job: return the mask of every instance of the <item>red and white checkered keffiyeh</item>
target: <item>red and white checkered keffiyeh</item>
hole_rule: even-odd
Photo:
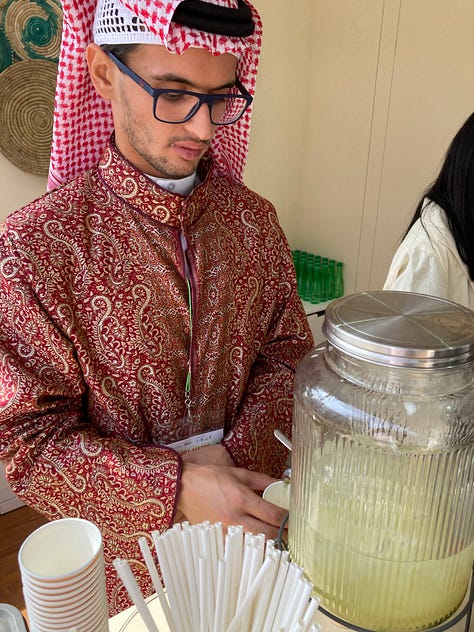
[[[85,53],[88,44],[93,41],[93,28],[96,0],[63,0],[63,31],[56,92],[51,158],[48,188],[51,189],[77,176],[94,165],[100,157],[113,129],[113,124],[110,104],[97,94],[90,79],[87,67]],[[230,37],[202,32],[171,22],[171,18],[180,0],[117,0],[139,17],[150,31],[156,35],[156,43],[164,45],[170,51],[178,54],[190,47],[204,48],[213,54],[231,53],[238,56],[237,75],[252,96],[255,91],[257,68],[261,44],[262,26],[260,18],[255,8],[250,6],[256,29],[252,36],[244,38]],[[217,173],[241,182],[248,149],[251,107],[236,124],[217,128],[211,147]],[[215,4],[231,8],[237,8],[237,0],[209,0]]]

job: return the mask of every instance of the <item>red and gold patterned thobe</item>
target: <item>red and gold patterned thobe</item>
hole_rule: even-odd
[[[126,557],[145,588],[150,589],[137,541],[155,529],[166,530],[172,523],[181,473],[181,457],[166,444],[204,432],[224,427],[223,444],[238,466],[281,477],[287,453],[272,436],[275,426],[290,436],[294,370],[313,342],[297,291],[290,251],[271,204],[242,185],[212,175],[208,160],[201,161],[201,184],[186,198],[162,189],[128,163],[110,143],[97,167],[9,216],[0,234],[0,439],[0,457],[7,460],[10,486],[25,502],[52,519],[67,516],[85,517],[97,524],[103,533],[111,614],[129,604],[111,563],[116,556]],[[191,373],[190,418],[186,416],[185,395],[188,367]],[[189,245],[184,255],[180,233]],[[185,255],[189,271],[189,293],[185,269]]]

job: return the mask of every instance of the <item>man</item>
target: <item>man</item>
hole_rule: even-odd
[[[76,35],[88,41],[89,5],[66,6],[50,182],[71,181],[8,217],[0,239],[1,272],[0,276],[1,458],[6,459],[11,489],[49,519],[79,515],[98,524],[104,538],[110,613],[129,605],[111,564],[116,556],[127,557],[144,591],[150,592],[150,582],[140,558],[137,538],[155,529],[163,531],[179,520],[242,524],[246,530],[274,538],[285,512],[262,499],[259,492],[283,472],[287,454],[273,437],[274,427],[290,435],[294,370],[313,342],[297,292],[291,254],[272,205],[240,183],[245,159],[261,29],[257,11],[239,0],[123,3],[119,0],[99,0],[95,17],[93,42],[86,47],[90,84],[78,60],[85,47],[70,40]]]

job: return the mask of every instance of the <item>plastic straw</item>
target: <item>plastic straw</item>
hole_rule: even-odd
[[[173,573],[168,560],[166,547],[164,545],[164,537],[166,533],[162,536],[155,530],[152,534],[158,558],[170,605],[174,627],[179,632],[186,632],[182,619],[180,603],[176,589],[173,580]]]
[[[271,566],[271,559],[267,558],[258,573],[248,591],[246,596],[234,616],[226,632],[234,632],[238,629],[241,619],[245,614],[252,602],[266,577]]]
[[[218,559],[223,559],[224,555],[224,539],[222,523],[218,521],[215,525],[216,530],[217,552]]]
[[[278,606],[276,610],[272,626],[269,630],[279,630],[283,625],[283,621],[295,583],[299,577],[299,567],[289,562],[283,585],[281,588],[280,596]]]
[[[296,606],[293,616],[295,620],[302,618],[304,613],[307,609],[308,604],[311,596],[313,586],[310,582],[303,578],[301,582],[302,586],[300,592],[300,598],[299,602]]]
[[[271,563],[267,578],[259,593],[258,601],[254,609],[254,614],[252,619],[251,632],[261,632],[269,606],[271,602],[274,584],[277,576],[279,565],[279,556],[276,551],[273,550],[268,552],[266,558],[270,559]]]
[[[304,611],[311,595],[312,588],[312,584],[311,584],[302,578],[296,585],[293,598],[288,606],[288,611],[283,623],[291,629],[292,622],[298,622]]]
[[[145,537],[142,537],[138,539],[140,549],[150,575],[155,592],[157,595],[164,614],[171,632],[174,632],[174,623],[167,599],[166,598],[160,578],[152,555],[147,541]]]
[[[171,632],[188,632],[192,629],[203,632],[317,632],[320,628],[313,622],[320,600],[311,597],[312,584],[303,577],[303,568],[289,561],[289,553],[275,548],[274,540],[265,541],[265,535],[244,534],[241,526],[230,526],[224,539],[221,523],[192,525],[186,522],[169,529],[166,533],[151,532],[163,580],[162,584],[154,558],[145,537],[139,539],[140,548]],[[121,563],[126,564],[123,581],[149,632],[158,632],[144,599],[126,562],[117,559],[117,572]]]
[[[312,585],[301,576],[293,583],[293,589],[290,589],[289,595],[289,599],[287,602],[287,608],[282,620],[282,625],[286,627],[291,627],[291,621],[299,619],[307,604],[312,590]]]
[[[246,533],[244,537],[244,545],[242,567],[242,571],[240,577],[240,582],[238,595],[237,602],[237,610],[245,598],[246,594],[247,594],[248,580],[250,569],[252,554],[251,542],[253,537],[250,533]]]
[[[204,532],[204,537],[206,544],[207,550],[206,555],[210,562],[210,566],[209,570],[211,575],[213,591],[215,586],[217,582],[217,563],[218,559],[217,552],[216,529],[215,526],[206,525]]]
[[[204,593],[206,602],[205,605],[207,612],[207,624],[211,629],[213,628],[215,595],[215,585],[217,578],[217,557],[214,537],[214,529],[211,529],[207,521],[200,528],[200,555],[206,562],[204,566],[205,570],[204,578],[201,578],[201,568],[200,566],[200,594]],[[201,557],[199,562],[201,565]],[[201,583],[203,580],[204,584]]]
[[[304,631],[309,632],[310,628],[313,623],[316,612],[319,607],[320,602],[319,598],[313,597],[310,601],[305,612],[303,617]]]
[[[200,618],[200,632],[208,632],[208,607],[206,595],[207,581],[207,560],[204,556],[200,556],[199,561],[199,596]]]
[[[303,624],[301,620],[295,620],[297,621],[293,621],[293,623],[291,626],[291,628],[288,628],[289,632],[304,632],[305,629]]]
[[[249,576],[247,582],[247,591],[255,578],[264,561],[265,541],[265,534],[259,534],[253,538],[252,545],[253,548]],[[254,617],[255,601],[247,617],[247,627],[251,626],[251,620]]]
[[[116,558],[113,563],[116,570],[124,585],[127,590],[129,595],[142,618],[149,632],[159,632],[146,603],[129,565],[127,560]]]
[[[183,548],[185,560],[188,586],[190,598],[190,615],[192,621],[197,621],[199,617],[198,590],[198,586],[196,578],[196,574],[195,563],[198,564],[193,553],[191,541],[191,528],[189,527],[189,523],[183,524],[183,531],[182,535],[183,539]]]
[[[258,572],[262,565],[263,553],[262,539],[258,536],[252,536],[249,541],[251,554],[250,555],[250,562],[248,572],[244,580],[243,598],[245,598]],[[253,618],[253,609],[251,606],[243,617],[241,627],[245,630],[249,629],[251,618]]]
[[[263,627],[263,632],[272,632],[274,629],[273,625],[280,603],[282,590],[286,580],[286,576],[290,565],[286,556],[282,553],[280,556],[280,562],[277,575],[274,586],[272,600],[269,606]]]
[[[229,625],[237,606],[240,579],[242,574],[244,533],[243,535],[243,526],[228,527],[228,538],[226,538],[225,557],[227,561],[227,570],[225,584],[224,629]]]
[[[224,628],[224,617],[225,595],[224,593],[225,589],[225,581],[227,569],[226,561],[224,559],[220,559],[218,563],[217,582],[216,591],[215,614],[213,632],[222,632]]]
[[[226,571],[224,577],[223,600],[222,625],[222,629],[226,629],[230,622],[231,616],[231,612],[235,612],[237,579],[234,583],[230,580],[234,577],[236,578],[240,576],[240,568],[237,574],[236,565],[235,552],[233,543],[239,535],[229,529],[226,538],[224,558],[225,567]]]
[[[194,568],[195,582],[197,588],[199,584],[199,565],[198,567],[199,559],[199,525],[195,525],[190,528],[190,540],[192,551],[193,551],[192,556]]]
[[[181,524],[176,524],[168,533],[170,540],[169,546],[167,549],[167,555],[170,565],[173,570],[173,577],[177,593],[180,597],[181,609],[181,616],[185,630],[190,630],[192,627],[192,621],[189,616],[188,606],[190,602],[190,596],[186,576],[185,563],[183,549]]]

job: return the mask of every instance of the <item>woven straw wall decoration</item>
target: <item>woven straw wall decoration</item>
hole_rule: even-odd
[[[0,0],[0,151],[16,166],[27,172],[39,175],[46,175],[48,171],[52,136],[52,128],[57,69],[61,40],[62,10],[59,0]]]
[[[47,175],[51,146],[53,110],[57,69],[56,64],[43,60],[22,60],[12,65],[0,74],[0,139],[0,150],[14,164],[27,172],[39,175]]]

